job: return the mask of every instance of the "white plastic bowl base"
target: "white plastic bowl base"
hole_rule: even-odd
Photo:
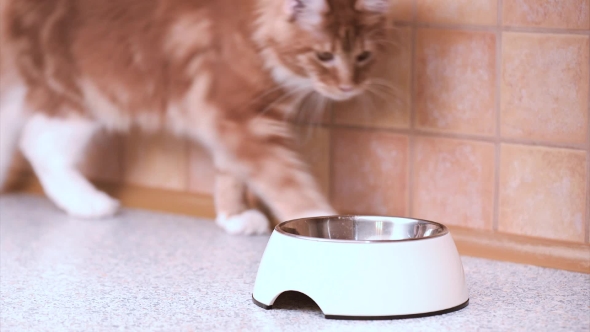
[[[282,223],[276,227],[268,243],[260,264],[252,296],[255,304],[269,310],[278,296],[286,291],[296,291],[307,295],[320,307],[326,318],[345,319],[394,319],[419,317],[446,313],[464,308],[469,302],[462,263],[450,233],[444,225],[427,221],[403,218],[358,216],[336,216],[295,220]]]

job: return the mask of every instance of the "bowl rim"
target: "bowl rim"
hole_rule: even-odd
[[[331,215],[329,216],[319,216],[315,217],[299,218],[285,221],[280,223],[275,226],[274,231],[283,235],[303,240],[323,242],[342,243],[375,244],[409,242],[430,240],[450,234],[448,227],[441,223],[423,219],[394,216],[366,215]],[[286,232],[280,227],[289,223],[304,220],[310,220],[332,218],[356,218],[354,217],[367,218],[378,218],[397,219],[401,219],[425,222],[427,223],[436,225],[442,228],[441,232],[435,235],[421,238],[394,239],[384,240],[349,240],[312,237],[302,235],[298,235]]]

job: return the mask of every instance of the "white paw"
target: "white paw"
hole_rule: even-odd
[[[60,200],[55,202],[58,206],[64,210],[70,215],[76,217],[90,219],[95,219],[107,217],[114,215],[119,210],[120,203],[106,194],[97,190],[84,192],[84,195],[72,195],[67,198],[62,197]]]
[[[217,215],[216,223],[228,233],[234,235],[253,235],[266,234],[270,232],[269,225],[270,224],[266,216],[258,210],[252,209],[243,212],[239,214],[228,217],[224,215]]]

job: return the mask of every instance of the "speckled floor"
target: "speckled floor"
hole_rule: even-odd
[[[118,217],[101,221],[75,220],[64,215],[43,198],[23,195],[8,195],[0,198],[0,282],[1,300],[0,325],[2,331],[324,331],[378,331],[382,330],[419,331],[590,331],[590,275],[465,257],[463,259],[471,300],[469,307],[457,312],[433,317],[396,321],[337,321],[324,319],[319,309],[307,298],[294,294],[285,295],[278,299],[273,310],[266,311],[252,304],[250,297],[259,261],[268,237],[232,237],[221,232],[212,222],[186,217],[125,209]]]

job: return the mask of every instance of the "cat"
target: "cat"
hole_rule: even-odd
[[[60,208],[72,216],[87,218],[107,217],[116,213],[120,203],[93,186],[76,167],[94,133],[101,129],[124,132],[135,126],[149,132],[165,130],[200,143],[211,152],[217,172],[215,184],[216,223],[230,234],[261,234],[269,231],[269,221],[265,215],[245,204],[245,191],[251,190],[262,199],[279,220],[337,214],[296,152],[291,125],[285,119],[302,99],[312,93],[339,102],[362,94],[370,82],[370,72],[377,62],[384,61],[384,42],[388,22],[389,0],[0,0],[0,185],[5,181],[13,153],[18,147],[30,163],[48,197]]]

